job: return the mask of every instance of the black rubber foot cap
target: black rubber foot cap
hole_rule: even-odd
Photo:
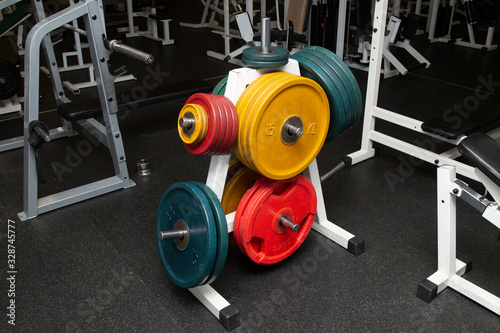
[[[357,236],[355,236],[348,241],[348,249],[347,247],[348,252],[356,256],[358,256],[364,253],[365,249],[364,240]]]
[[[240,326],[240,313],[238,309],[237,310],[235,306],[231,305],[230,305],[220,311],[219,316],[219,320],[224,327],[229,331],[230,331],[235,328]]]
[[[416,296],[422,300],[428,303],[429,303],[437,296],[437,292],[438,286],[432,282],[427,279],[425,279],[420,283],[418,287]]]

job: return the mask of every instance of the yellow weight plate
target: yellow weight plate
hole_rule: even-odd
[[[250,167],[249,163],[246,158],[242,144],[242,139],[244,136],[243,132],[245,128],[244,124],[246,123],[247,116],[247,112],[249,105],[255,95],[261,91],[259,91],[269,80],[273,80],[273,77],[266,74],[262,75],[253,81],[243,92],[240,96],[235,106],[237,111],[238,117],[239,127],[238,132],[238,136],[233,149],[241,162]],[[240,154],[240,150],[242,153]]]
[[[243,133],[241,139],[241,148],[242,154],[249,167],[255,169],[255,167],[249,154],[249,146],[248,135],[247,131],[255,116],[256,111],[254,110],[260,105],[267,94],[271,93],[271,89],[275,86],[276,82],[283,78],[279,74],[283,73],[275,73],[267,75],[266,80],[262,81],[259,87],[253,97],[248,103],[244,117],[245,125],[242,129]]]
[[[225,187],[224,190],[221,202],[223,208],[226,215],[231,213],[237,210],[238,205],[244,195],[248,189],[250,189],[261,176],[260,174],[253,170],[247,167],[243,167],[234,175]]]
[[[285,179],[293,177],[303,171],[319,153],[327,134],[329,121],[329,107],[326,94],[319,85],[312,80],[288,73],[273,73],[278,79],[262,94],[255,94],[258,99],[253,110],[246,112],[251,112],[251,119],[247,119],[246,123],[239,125],[246,129],[238,144],[239,148],[234,151],[244,153],[252,168],[268,178],[277,179]],[[283,134],[290,125],[290,119],[298,120],[298,128],[302,129],[303,134],[291,143],[285,142]]]
[[[246,149],[246,156],[249,163],[254,170],[257,170],[248,147],[252,146],[256,149],[262,149],[264,146],[256,142],[252,142],[251,128],[254,126],[259,117],[259,113],[261,112],[261,106],[265,103],[266,99],[276,91],[276,89],[280,89],[280,86],[297,77],[297,76],[282,72],[273,73],[268,75],[273,78],[267,85],[259,90],[259,92],[250,104],[251,107],[247,113],[247,117],[248,121],[245,130],[243,138],[243,145]],[[277,129],[270,125],[267,134],[273,134]],[[280,110],[281,114],[276,116],[288,117],[287,110]]]
[[[178,121],[178,132],[181,139],[184,143],[189,144],[196,144],[202,141],[206,136],[208,129],[208,119],[206,111],[201,105],[195,104],[186,104],[181,110],[179,114]]]

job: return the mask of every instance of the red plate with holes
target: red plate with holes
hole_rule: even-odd
[[[259,189],[261,184],[268,179],[265,177],[260,177],[250,189],[246,191],[245,195],[242,198],[239,204],[235,215],[233,229],[233,236],[241,251],[244,253],[246,253],[240,244],[240,240],[243,236],[240,236],[240,230],[244,230],[240,226],[241,222],[244,218],[243,216],[254,195]]]
[[[211,150],[206,152],[204,155],[217,155],[224,142],[225,138],[227,134],[226,133],[227,124],[228,122],[227,115],[218,98],[218,95],[208,95],[210,99],[214,102],[215,113],[217,116],[216,121],[218,122],[219,128],[218,136],[216,138],[216,142],[214,146]]]
[[[239,220],[237,224],[235,216],[234,235],[238,234],[237,241],[242,251],[247,254],[250,259],[259,264],[266,265],[280,262],[292,254],[303,242],[307,236],[313,224],[316,212],[317,204],[315,189],[308,179],[299,175],[287,180],[273,180],[267,179],[256,185],[260,186],[252,192],[250,200],[246,200],[246,207],[239,217],[236,213]],[[285,226],[288,223],[281,218],[298,227],[298,231],[295,232]]]
[[[205,155],[212,151],[216,144],[220,136],[221,126],[219,119],[220,117],[220,112],[216,102],[212,95],[199,93],[193,95],[187,100],[185,104],[197,104],[202,106],[206,110],[208,118],[208,130],[205,139],[201,143],[195,144],[184,144],[185,148],[191,153],[195,155]]]

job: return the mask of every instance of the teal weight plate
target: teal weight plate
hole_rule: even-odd
[[[341,132],[344,132],[351,127],[354,118],[352,115],[355,101],[351,97],[352,94],[349,89],[343,82],[343,78],[338,76],[329,63],[329,59],[316,52],[312,53],[306,52],[302,56],[310,59],[320,67],[330,79],[333,85],[328,88],[336,92],[337,98],[335,101],[338,105],[338,109],[341,114],[339,118],[343,119],[341,130]],[[329,141],[334,138],[328,137]]]
[[[227,223],[224,211],[220,202],[215,194],[211,189],[211,188],[204,184],[199,182],[192,182],[203,191],[207,198],[214,214],[217,231],[217,246],[215,263],[212,271],[207,280],[204,284],[209,284],[216,280],[223,268],[227,257],[228,247],[228,232]]]
[[[255,61],[262,62],[272,62],[288,60],[289,56],[289,51],[286,49],[280,47],[270,46],[268,53],[262,53],[260,47],[256,46],[253,47],[245,48],[242,53],[242,58]]]
[[[251,60],[244,57],[242,59],[243,64],[249,67],[254,68],[267,68],[278,67],[286,65],[288,63],[288,59],[276,61],[263,61]]]
[[[312,46],[304,49],[317,50],[332,60],[331,65],[335,64],[337,68],[338,68],[344,73],[345,77],[350,84],[351,89],[355,97],[356,105],[354,114],[357,121],[361,115],[362,111],[362,97],[360,89],[358,84],[352,72],[346,64],[334,53],[327,49],[317,46]]]
[[[348,99],[347,107],[343,110],[346,112],[346,119],[347,128],[349,128],[352,124],[356,122],[355,116],[357,105],[356,97],[355,92],[352,88],[352,84],[341,68],[339,68],[332,58],[322,52],[319,52],[319,50],[311,50],[307,48],[303,51],[308,54],[312,57],[319,59],[328,69],[329,74],[336,83],[341,85]],[[329,52],[331,51],[321,48],[321,49]]]
[[[344,122],[343,113],[341,109],[343,106],[339,104],[339,97],[338,92],[334,89],[330,89],[333,87],[333,83],[326,73],[312,60],[306,56],[304,58],[302,54],[295,53],[292,57],[292,59],[298,60],[302,76],[309,78],[317,82],[324,90],[329,100],[330,106],[330,124],[326,140],[331,140],[341,134]]]
[[[226,76],[220,81],[218,83],[214,88],[212,92],[212,94],[219,95],[224,95],[225,93],[226,88],[228,79],[228,76]]]
[[[212,272],[215,262],[217,246],[217,232],[215,219],[211,205],[204,192],[194,185],[189,183],[175,183],[168,188],[161,198],[156,217],[156,231],[157,245],[161,262],[169,278],[178,286],[184,288],[192,288],[203,284]],[[166,231],[173,230],[175,224],[179,221],[187,226],[188,236],[186,244],[180,249],[176,240],[168,239],[161,241],[158,238],[159,231]]]

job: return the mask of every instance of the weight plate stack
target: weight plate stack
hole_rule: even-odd
[[[260,47],[255,46],[244,49],[242,53],[242,60],[243,64],[249,67],[256,68],[267,68],[283,66],[288,63],[289,55],[289,51],[283,48],[279,47],[269,46],[269,52],[263,53]]]
[[[284,72],[277,72],[262,75],[252,82],[244,91],[238,100],[236,106],[239,122],[238,136],[233,149],[237,159],[250,168],[271,179],[288,179],[302,172],[319,153],[327,135],[330,115],[327,96],[321,87],[314,81],[304,77]]]
[[[183,288],[192,288],[203,284],[212,272],[215,262],[217,247],[217,233],[214,214],[206,195],[195,185],[188,183],[176,183],[169,187],[162,197],[157,211],[156,224],[157,245],[161,262],[169,278],[177,285]],[[178,238],[160,240],[160,232],[184,231],[183,237]]]
[[[188,151],[195,155],[207,155],[228,154],[236,139],[238,130],[238,118],[235,107],[229,99],[220,95],[198,93],[191,96],[186,102],[179,115],[178,131],[180,137]]]
[[[14,65],[9,62],[0,59],[0,100],[9,99],[14,96],[19,92],[22,82],[22,78],[18,68]]]
[[[207,198],[215,218],[215,222],[217,237],[217,246],[214,266],[209,276],[204,284],[209,284],[216,280],[223,268],[227,257],[228,247],[228,231],[225,213],[215,193],[205,184],[198,182],[192,182],[203,191]]]
[[[228,244],[228,234],[227,223],[223,209],[216,196],[210,188],[204,184],[195,182],[189,183],[175,183],[166,190],[159,204],[156,221],[157,245],[161,262],[169,278],[177,285],[183,288],[191,288],[213,282],[218,277],[222,270],[227,256]]]
[[[287,180],[273,180],[263,177],[258,180],[253,187],[246,192],[241,201],[236,212],[234,223],[233,235],[238,246],[252,261],[262,265],[274,264],[285,259],[298,249],[308,235],[315,218],[317,202],[315,189],[308,179],[299,175]]]
[[[323,88],[327,95],[330,106],[330,124],[328,134],[326,140],[330,141],[345,132],[359,120],[362,112],[362,98],[360,89],[354,76],[350,70],[340,58],[332,52],[324,48],[317,46],[311,46],[303,49],[291,56],[291,58],[297,60],[299,64],[302,76],[312,79],[319,84]]]

